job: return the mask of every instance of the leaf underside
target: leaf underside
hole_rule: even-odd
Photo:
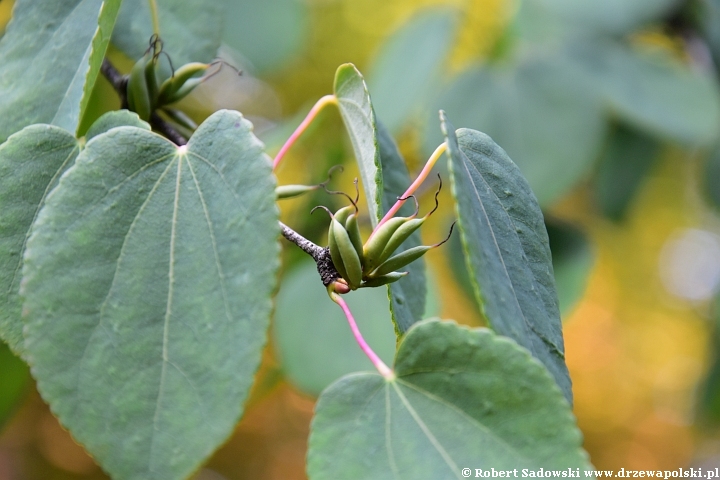
[[[279,253],[277,214],[270,162],[251,130],[252,126],[237,112],[218,111],[202,124],[185,147],[178,147],[152,132],[135,127],[117,127],[92,139],[49,197],[36,222],[25,255],[24,275],[25,345],[40,392],[60,421],[112,477],[127,479],[153,478],[178,479],[187,477],[228,436],[241,414],[264,344]]]

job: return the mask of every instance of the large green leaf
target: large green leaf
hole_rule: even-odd
[[[559,469],[588,467],[587,456],[581,448],[581,438],[569,406],[545,369],[522,347],[483,328],[471,330],[449,322],[424,321],[411,328],[400,344],[395,363],[396,380],[387,380],[374,372],[345,376],[326,390],[318,401],[309,442],[308,475],[311,480],[334,479],[463,479],[462,468],[481,469],[549,468]]]
[[[57,183],[60,175],[72,165],[80,150],[80,145],[73,135],[58,127],[47,125],[32,125],[13,135],[0,147],[0,337],[20,356],[24,351],[19,291],[22,274],[23,253],[37,215],[47,195]]]
[[[651,134],[691,145],[707,145],[717,139],[720,128],[720,93],[716,81],[712,76],[684,65],[667,51],[632,48],[618,42],[594,40],[586,43],[576,43],[572,49],[576,60],[584,69],[588,84],[593,86],[605,99],[612,110],[626,122]]]
[[[282,283],[276,301],[274,336],[283,371],[295,386],[306,393],[317,396],[330,384],[344,375],[358,371],[372,369],[372,364],[355,342],[342,310],[330,300],[319,278],[315,263],[311,261],[304,261],[286,276]],[[375,288],[358,290],[344,296],[353,313],[365,338],[376,352],[386,362],[391,362],[395,352],[395,341],[387,307],[385,289]]]
[[[359,169],[368,207],[369,216],[373,226],[377,224],[382,216],[381,210],[382,192],[382,170],[376,135],[377,130],[375,116],[366,84],[360,72],[351,64],[344,64],[337,68],[334,85],[334,91],[337,98],[341,115],[350,137]]]
[[[624,218],[635,194],[644,180],[660,154],[661,144],[657,139],[633,128],[622,125],[618,125],[613,131],[600,161],[594,184],[595,197],[602,213],[607,217],[618,222]]]
[[[249,60],[258,73],[265,73],[282,67],[302,47],[307,33],[308,9],[306,2],[299,0],[236,0],[231,2],[225,2],[227,20],[222,35],[222,41],[236,50]]]
[[[392,317],[396,332],[398,336],[402,334],[414,323],[422,319],[424,314],[427,292],[424,260],[420,258],[402,269],[410,273],[400,280],[388,285]],[[396,202],[398,197],[402,195],[411,183],[408,171],[404,161],[389,131],[379,122],[377,127],[377,138],[382,166],[383,185],[382,198],[382,211],[387,212]],[[397,253],[421,244],[420,231],[416,231],[398,248]],[[410,202],[406,202],[397,213],[401,216],[410,216],[414,211],[414,205]]]
[[[441,112],[442,125],[448,144],[453,190],[468,269],[475,285],[476,298],[492,328],[497,332],[513,339],[526,348],[548,368],[568,400],[572,402],[571,384],[564,358],[564,347],[559,310],[547,233],[540,208],[528,184],[508,155],[487,135],[473,130],[461,129],[456,132]]]
[[[546,9],[565,23],[572,25],[577,31],[583,30],[587,33],[605,32],[612,34],[625,34],[642,25],[660,19],[677,5],[677,0],[605,0],[601,2],[594,0],[531,0]]]
[[[48,198],[37,219],[26,251],[23,284],[26,351],[41,393],[61,422],[113,477],[127,479],[154,478],[185,479],[230,433],[241,414],[264,344],[279,253],[277,213],[270,161],[251,131],[252,125],[236,112],[220,110],[202,124],[186,146],[178,147],[150,131],[133,127],[117,127],[91,140]]]
[[[14,355],[5,343],[0,342],[0,431],[2,431],[4,425],[12,416],[18,405],[29,389],[30,382],[31,378],[29,368],[21,359]]]
[[[584,76],[563,57],[539,54],[516,65],[474,67],[459,76],[442,96],[438,103],[458,124],[485,132],[504,148],[515,161],[532,188],[541,205],[548,205],[563,195],[588,174],[601,149],[606,129],[602,106],[598,98],[586,84]],[[428,122],[434,131],[427,135],[426,149],[432,151],[439,142],[435,131],[435,122]]]
[[[444,72],[441,68],[446,59],[454,37],[457,11],[450,9],[429,9],[422,12],[411,19],[389,38],[386,44],[382,46],[370,69],[368,83],[373,93],[373,104],[379,117],[391,131],[395,132],[402,127],[409,117],[428,104]]]
[[[51,123],[74,133],[87,106],[88,100],[98,74],[120,6],[120,0],[59,0],[48,2],[18,0],[15,6],[13,18],[0,42],[0,63],[2,70],[0,77],[0,143],[27,125],[38,123]]]
[[[567,315],[584,294],[587,284],[588,278],[594,263],[594,253],[584,233],[578,228],[568,223],[556,220],[546,219],[546,226],[550,248],[552,253],[552,262],[554,275],[558,296],[558,304],[563,316]]]
[[[221,39],[225,17],[224,1],[209,2],[200,0],[124,0],[117,20],[117,24],[112,35],[112,43],[132,59],[136,60],[143,56],[149,45],[149,39],[153,35],[152,4],[157,4],[159,34],[164,43],[164,49],[170,56],[175,67],[190,62],[208,62],[215,58]]]
[[[86,142],[97,136],[110,130],[110,129],[122,126],[133,126],[149,130],[151,129],[149,124],[140,119],[136,113],[128,110],[118,110],[105,113],[92,124],[85,135]]]

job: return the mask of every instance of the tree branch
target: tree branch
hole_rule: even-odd
[[[316,263],[318,272],[325,287],[341,277],[334,265],[328,248],[321,247],[308,240],[280,221],[281,232],[285,238],[296,245],[313,258]]]
[[[104,58],[101,67],[101,72],[105,78],[109,81],[120,97],[121,103],[121,108],[127,109],[127,94],[126,96],[128,77],[121,74],[107,58]]]

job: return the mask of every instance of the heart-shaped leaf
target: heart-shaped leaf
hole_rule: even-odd
[[[122,126],[133,126],[151,131],[150,125],[139,118],[137,114],[128,110],[119,110],[105,113],[92,124],[85,136],[86,142],[97,136],[110,130],[110,129]]]
[[[550,250],[542,213],[530,187],[508,155],[484,133],[462,128],[456,132],[441,111],[442,128],[447,140],[453,191],[456,201],[457,214],[469,272],[475,287],[476,298],[492,328],[497,332],[513,339],[526,348],[548,368],[568,400],[572,402],[571,384],[564,358],[564,345]]]
[[[50,2],[18,0],[14,9],[13,18],[0,42],[0,64],[3,70],[0,80],[0,143],[5,141],[8,136],[31,124],[38,123],[50,123],[75,133],[84,112],[97,77],[120,6],[120,0],[57,0]]]
[[[0,227],[0,336],[16,354],[22,355],[24,350],[19,292],[22,275],[23,254],[36,217],[48,194],[55,186],[62,173],[72,165],[80,150],[80,145],[73,135],[58,127],[47,125],[32,125],[13,135],[0,146]]]
[[[156,11],[160,37],[164,44],[164,49],[170,56],[175,67],[190,62],[209,62],[215,57],[220,44],[224,20],[224,2],[220,1],[207,2],[200,0],[123,0],[116,26],[112,34],[112,43],[132,59],[136,60],[143,56],[149,45],[150,38],[155,32],[153,25],[153,11]]]
[[[240,416],[264,345],[279,254],[277,212],[270,161],[251,131],[252,125],[236,112],[220,110],[202,124],[186,146],[178,147],[152,132],[134,127],[117,127],[91,140],[48,198],[37,219],[26,251],[23,284],[26,351],[41,393],[61,422],[112,477],[127,479],[151,478],[184,479],[229,435]]]
[[[334,91],[338,101],[339,110],[350,137],[359,169],[368,207],[369,216],[373,226],[377,225],[382,216],[381,210],[382,192],[382,168],[376,135],[377,131],[375,115],[364,79],[358,70],[351,64],[344,64],[337,68],[334,85]]]
[[[328,388],[319,399],[309,441],[308,474],[311,480],[334,479],[462,479],[462,468],[495,469],[535,468],[572,469],[588,467],[587,456],[581,448],[582,439],[569,406],[545,368],[524,349],[484,328],[470,330],[450,322],[424,321],[413,326],[400,343],[395,363],[396,379],[388,380],[375,373],[365,373],[346,376]]]
[[[392,317],[398,337],[406,332],[412,324],[422,319],[425,310],[426,296],[427,291],[424,260],[420,258],[402,269],[410,273],[398,281],[388,285]],[[408,171],[404,161],[391,135],[381,122],[377,123],[377,138],[382,166],[382,213],[387,212],[396,202],[398,197],[402,195],[411,183]],[[420,230],[411,235],[398,249],[398,253],[421,244]],[[414,208],[410,202],[406,202],[397,213],[401,216],[407,216],[412,215]]]

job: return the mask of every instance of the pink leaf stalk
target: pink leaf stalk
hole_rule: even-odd
[[[323,108],[331,104],[337,105],[337,98],[333,95],[326,95],[318,100],[306,117],[284,144],[276,156],[273,162],[273,171],[277,168],[285,155],[290,148],[308,127]]]
[[[441,145],[439,145],[430,157],[420,173],[413,183],[408,188],[400,198],[403,200],[398,200],[390,209],[381,220],[370,235],[369,240],[382,225],[395,215],[404,203],[417,189],[429,175],[432,169],[437,161],[447,149],[447,145],[444,141]]]
[[[334,294],[330,297],[340,306],[344,313],[350,326],[352,332],[357,342],[362,350],[368,357],[380,374],[386,379],[390,381],[396,378],[395,374],[370,347],[364,339],[347,304],[340,295]]]

